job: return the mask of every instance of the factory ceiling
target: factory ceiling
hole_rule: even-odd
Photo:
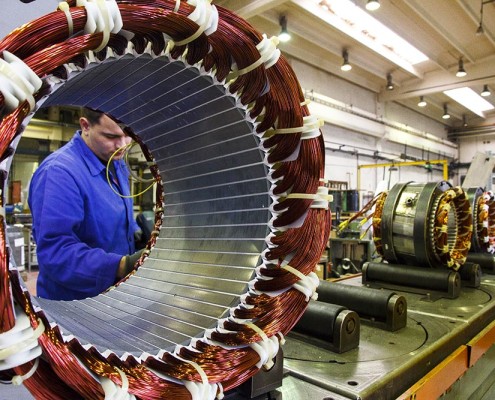
[[[413,110],[443,123],[449,131],[458,134],[478,129],[494,133],[495,123],[495,0],[379,0],[381,6],[375,11],[366,10],[368,0],[212,0],[215,5],[227,8],[239,14],[258,30],[270,36],[279,34],[281,17],[285,18],[292,40],[278,44],[281,51],[288,56],[302,60],[343,79],[374,91],[381,103],[395,101]],[[0,14],[0,37],[5,36],[10,30],[57,8],[58,0],[13,1],[6,4],[7,12]],[[484,100],[488,109],[483,111],[473,111],[446,95],[445,91],[461,88],[473,89],[471,94],[480,94],[484,88],[491,92],[491,96],[477,98]],[[371,17],[391,30],[420,52],[414,56],[408,53],[405,45],[391,41],[391,35],[381,36],[367,18]],[[352,69],[346,72],[341,70],[345,50]],[[463,77],[455,76],[461,65],[467,74]],[[417,106],[421,96],[427,105],[423,107]],[[451,117],[444,120],[445,107]],[[393,90],[386,89],[390,82],[393,86]],[[468,105],[472,106],[474,101],[468,100]],[[356,18],[362,13],[365,19]],[[462,99],[469,99],[464,93]]]
[[[360,86],[368,88],[377,93],[380,102],[395,101],[422,114],[441,122],[450,130],[472,129],[480,126],[493,128],[495,124],[495,28],[495,0],[380,0],[380,8],[374,11],[365,10],[367,0],[354,0],[349,5],[343,0],[216,0],[214,4],[233,10],[259,30],[270,36],[279,34],[281,17],[285,17],[291,40],[280,44],[279,48],[287,55],[302,60]],[[368,24],[354,21],[357,11],[369,14],[421,52],[425,60],[418,63],[403,62],[395,56],[406,46],[383,43],[386,39],[378,37]],[[492,95],[482,98],[489,109],[481,112],[474,112],[446,95],[445,91],[465,87],[480,95],[484,88],[490,91]],[[346,72],[341,70],[344,50],[353,69]],[[464,77],[455,76],[460,66],[467,72]],[[421,96],[428,104],[424,107],[417,106]],[[442,119],[446,107],[451,118]],[[391,80],[393,90],[386,89]],[[353,35],[360,30],[361,37]]]

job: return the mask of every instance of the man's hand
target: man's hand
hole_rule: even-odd
[[[118,280],[119,280],[126,276],[132,271],[134,270],[134,266],[141,256],[143,252],[143,250],[139,250],[133,254],[124,256],[120,261],[116,276]]]
[[[146,245],[147,243],[147,239],[144,234],[142,230],[138,230],[134,232],[134,236],[135,248],[139,250],[139,249],[143,249]]]

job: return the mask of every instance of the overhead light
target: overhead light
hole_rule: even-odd
[[[463,58],[461,56],[458,63],[458,71],[456,72],[456,76],[459,77],[463,77],[467,75],[467,74],[464,68]]]
[[[377,0],[368,0],[366,5],[366,9],[372,11],[374,11],[380,8],[380,2]]]
[[[348,51],[346,50],[344,50],[342,55],[343,57],[343,63],[341,66],[341,70],[344,71],[349,71],[352,69],[352,65],[349,63],[348,56]]]
[[[281,29],[280,33],[279,33],[278,37],[281,42],[286,42],[290,40],[291,38],[291,36],[287,29],[287,20],[286,16],[281,16],[279,20],[280,25]]]
[[[483,24],[483,12],[484,2],[485,1],[481,0],[480,18],[480,20],[478,28],[476,32],[476,35],[479,36],[483,34],[484,33]]]
[[[467,87],[453,89],[442,92],[443,93],[474,113],[478,115],[483,118],[485,117],[484,114],[485,111],[493,110],[495,107],[491,103],[486,100],[473,90]]]
[[[424,99],[424,97],[422,96],[420,96],[420,99],[417,105],[420,107],[426,107],[427,103]]]
[[[476,35],[481,35],[484,33],[483,24],[483,9],[485,4],[491,3],[495,1],[495,0],[481,0],[480,19],[479,25],[477,31],[476,30]]]
[[[444,114],[442,116],[443,119],[448,119],[450,118],[450,114],[448,112],[447,104],[444,104],[443,108],[444,110]]]
[[[467,127],[468,126],[467,119],[466,115],[463,115],[463,127]]]
[[[371,15],[370,13],[350,0],[291,0],[302,7],[316,17],[360,43],[390,61],[404,70],[416,76],[421,76],[415,65],[428,60],[428,57]]]
[[[387,90],[394,90],[394,85],[392,80],[392,76],[389,72],[389,74],[387,74],[387,87],[386,85]]]
[[[479,36],[483,34],[484,34],[484,29],[481,21],[476,32],[476,35]]]
[[[481,96],[486,97],[490,96],[491,94],[490,90],[489,89],[487,84],[486,83],[483,87],[483,89],[481,93]]]

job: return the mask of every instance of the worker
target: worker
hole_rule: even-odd
[[[47,157],[35,172],[31,180],[28,201],[33,216],[33,236],[36,244],[39,269],[36,292],[39,297],[56,300],[72,300],[96,296],[110,287],[132,271],[142,252],[135,249],[135,241],[139,236],[140,230],[133,217],[133,202],[130,194],[128,169],[119,149],[130,143],[131,139],[123,130],[120,125],[107,115],[90,109],[84,108],[79,119],[80,128],[68,143]],[[107,180],[107,164],[110,159],[108,175]]]

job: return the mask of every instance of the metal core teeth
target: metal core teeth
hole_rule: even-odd
[[[132,57],[128,55],[117,61],[109,60],[86,69],[85,73],[75,74],[43,104],[65,104],[87,106],[104,111],[131,127],[150,151],[159,168],[166,199],[160,232],[149,255],[133,277],[113,290],[94,298],[65,304],[39,299],[40,305],[55,316],[66,334],[73,334],[83,342],[92,343],[101,350],[108,349],[118,352],[156,352],[185,342],[214,326],[246,291],[265,245],[268,229],[270,197],[264,154],[259,148],[259,141],[253,132],[254,126],[246,116],[246,112],[220,83],[179,61],[170,62],[168,58]]]

